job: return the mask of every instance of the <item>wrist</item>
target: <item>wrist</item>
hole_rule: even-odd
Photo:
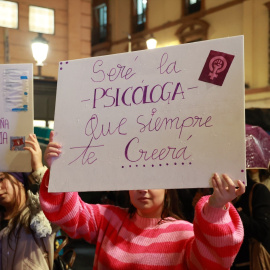
[[[227,204],[222,202],[219,202],[215,197],[214,198],[212,194],[209,198],[209,202],[208,202],[211,207],[217,208],[224,209],[226,210],[227,208]]]
[[[43,164],[41,163],[40,163],[33,165],[32,168],[33,171],[36,171],[43,167]]]

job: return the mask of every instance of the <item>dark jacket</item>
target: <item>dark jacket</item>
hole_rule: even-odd
[[[249,195],[252,188],[255,183],[251,178],[247,176],[247,184],[246,191],[235,204],[234,204],[236,208],[242,208],[242,211],[238,211],[242,220],[244,227],[244,240],[239,252],[235,260],[234,264],[248,262],[249,260],[249,238],[253,237],[254,238],[261,242],[270,254],[270,192],[265,185],[261,184],[256,185],[253,190],[253,198],[252,202],[253,212],[252,217],[250,216],[249,201]]]

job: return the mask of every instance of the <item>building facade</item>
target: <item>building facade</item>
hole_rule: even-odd
[[[37,33],[29,31],[29,5],[49,8],[54,10],[54,23],[55,31],[53,35],[46,34],[42,35],[49,41],[49,52],[42,68],[42,75],[52,77],[57,81],[58,65],[59,61],[84,58],[103,55],[114,54],[137,50],[147,49],[146,40],[153,36],[157,41],[157,47],[161,47],[199,41],[240,35],[244,36],[245,45],[244,49],[245,61],[246,108],[256,107],[265,108],[270,108],[269,67],[269,21],[270,1],[265,0],[136,0],[49,0],[45,2],[40,0],[17,0],[19,10],[18,15],[19,24],[17,29],[11,29],[0,26],[0,63],[35,63],[31,50],[31,42]],[[36,66],[33,74],[37,73]]]
[[[18,28],[15,29],[0,27],[0,64],[9,63],[31,63],[35,64],[31,49],[31,42],[37,35],[37,33],[29,31],[29,7],[34,6],[48,8],[54,10],[54,34],[43,34],[43,36],[49,43],[49,49],[47,58],[42,67],[42,75],[45,76],[57,79],[58,67],[59,62],[64,60],[90,57],[91,53],[91,0],[49,0],[45,1],[39,0],[19,0],[15,2],[18,3]],[[34,74],[37,74],[37,67],[34,65]]]

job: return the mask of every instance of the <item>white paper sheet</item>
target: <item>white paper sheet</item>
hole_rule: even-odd
[[[54,161],[51,171],[49,191],[81,191],[122,190],[156,188],[184,188],[209,187],[209,181],[213,173],[228,173],[232,178],[245,180],[245,145],[243,36],[232,37],[163,48],[69,61],[60,61],[55,116],[55,140],[63,145],[61,157]]]
[[[30,153],[22,149],[25,145],[25,141],[28,137],[29,133],[33,133],[33,64],[1,64],[0,67],[0,130],[0,171],[5,172],[31,172],[31,164]]]

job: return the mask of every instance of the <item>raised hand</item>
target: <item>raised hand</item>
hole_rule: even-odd
[[[29,134],[29,136],[28,140],[25,141],[26,145],[24,148],[26,150],[30,152],[31,154],[31,166],[33,171],[35,171],[40,168],[43,167],[42,160],[42,151],[40,147],[39,143],[35,134]]]
[[[214,191],[212,195],[210,196],[209,200],[209,204],[213,207],[219,208],[223,208],[227,203],[232,201],[233,200],[237,197],[241,195],[245,192],[245,185],[239,180],[237,181],[238,187],[238,189],[235,185],[233,181],[228,175],[224,174],[220,178],[219,175],[215,173],[212,179],[213,189]]]
[[[61,145],[55,142],[53,142],[54,131],[52,131],[50,132],[49,143],[46,148],[44,155],[44,159],[48,167],[50,168],[52,163],[54,159],[54,158],[59,156],[61,152]]]

